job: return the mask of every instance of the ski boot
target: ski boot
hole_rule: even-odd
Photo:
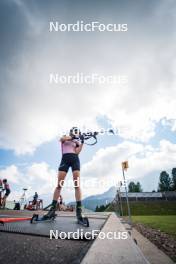
[[[82,215],[82,208],[80,207],[76,209],[77,223],[86,227],[89,227],[89,221],[87,217],[84,217],[84,215]]]
[[[43,217],[43,220],[47,220],[51,219],[55,220],[53,219],[57,216],[56,212],[56,208],[55,208],[52,206],[47,214],[43,215],[42,219]]]
[[[55,212],[56,212],[56,209],[53,207],[51,207],[49,211],[45,216],[44,214],[41,218],[38,214],[34,214],[33,217],[32,217],[30,222],[33,223],[37,222],[41,222],[48,221],[46,222],[50,221],[53,221],[57,215]]]

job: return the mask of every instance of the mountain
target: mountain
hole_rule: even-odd
[[[95,210],[96,206],[105,205],[111,202],[114,198],[116,194],[116,187],[112,186],[109,190],[101,194],[89,196],[82,200],[82,203],[84,207],[91,210]],[[39,198],[42,199],[43,199],[44,207],[51,203],[52,199],[52,193],[48,193],[48,194],[39,195]],[[75,205],[75,201],[73,202],[69,202],[68,205]],[[33,197],[32,196],[27,199],[28,201],[33,199]]]
[[[90,196],[89,196],[81,201],[84,207],[91,210],[95,210],[96,206],[105,205],[111,202],[114,198],[117,190],[115,186],[112,186],[109,190],[101,194]],[[69,205],[75,205],[75,202],[70,202]]]

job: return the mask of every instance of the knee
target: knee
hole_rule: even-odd
[[[74,188],[76,189],[80,189],[80,184],[79,180],[74,180]]]
[[[59,190],[63,187],[64,183],[64,180],[60,180],[62,181],[59,181],[57,187],[55,187]]]
[[[56,188],[56,190],[59,190],[57,191],[61,190],[62,186],[59,184]]]

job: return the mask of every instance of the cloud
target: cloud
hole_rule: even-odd
[[[154,186],[158,181],[160,172],[163,170],[170,170],[175,167],[176,161],[176,145],[166,140],[161,140],[158,148],[155,148],[150,145],[139,144],[126,141],[116,146],[104,148],[97,151],[93,158],[82,166],[82,177],[85,179],[89,179],[93,178],[93,182],[96,178],[97,185],[92,188],[85,189],[86,194],[90,193],[95,194],[98,192],[106,191],[107,189],[113,185],[117,185],[119,181],[123,181],[121,166],[121,162],[127,160],[129,161],[129,168],[126,174],[127,179],[128,183],[131,180],[140,180],[147,177],[152,173],[154,179],[148,184],[150,189],[145,191],[151,191],[158,187]]]
[[[9,181],[12,192],[11,198],[12,196],[14,200],[21,196],[22,191],[23,187],[28,189],[27,193],[28,197],[34,195],[32,194],[36,191],[40,194],[44,194],[50,192],[51,194],[55,187],[57,178],[56,176],[56,172],[52,169],[51,169],[47,163],[44,162],[40,163],[34,163],[31,165],[25,166],[23,169],[14,165],[12,165],[0,170],[0,178],[5,178]]]
[[[0,177],[3,179],[8,179],[8,181],[10,181],[14,184],[18,184],[20,181],[21,174],[17,167],[14,165],[12,165],[4,169],[1,169],[0,172]]]
[[[47,201],[44,201],[45,204],[51,202],[54,190],[57,185],[57,171],[53,170],[45,161],[40,163],[33,163],[30,165],[22,166],[24,167],[13,165],[5,167],[7,168],[0,169],[0,179],[6,178],[10,184],[11,192],[9,199],[12,200],[19,200],[22,194],[23,188],[27,188],[26,194],[28,198],[33,196],[35,191],[37,191],[40,197],[47,194]],[[69,175],[67,175],[64,188],[63,187],[62,194],[64,198],[64,201],[70,201],[74,200],[74,190],[72,177]],[[50,196],[50,201],[48,200]]]
[[[74,125],[85,125],[91,128],[97,126],[97,117],[101,115],[107,117],[114,127],[118,127],[121,137],[127,140],[133,139],[143,142],[148,142],[155,134],[155,125],[164,118],[173,122],[171,129],[175,130],[176,111],[175,113],[176,83],[174,69],[176,64],[175,35],[175,27],[176,21],[174,13],[176,5],[173,1],[161,1],[156,5],[147,7],[147,14],[144,13],[145,5],[141,3],[136,10],[131,9],[130,1],[128,7],[122,5],[123,16],[114,1],[107,9],[112,12],[105,14],[98,5],[88,5],[85,10],[82,5],[78,10],[73,7],[72,11],[65,7],[61,6],[54,1],[52,5],[30,3],[15,0],[13,5],[3,5],[4,13],[11,13],[9,25],[4,19],[1,24],[4,33],[2,54],[4,54],[0,63],[1,77],[0,121],[1,125],[0,136],[0,147],[6,149],[13,149],[17,154],[32,153],[40,145],[55,138],[61,130],[68,128]],[[117,18],[119,13],[119,21],[126,20],[129,25],[129,31],[123,35],[103,33],[98,34],[76,33],[63,33],[50,34],[48,30],[48,23],[51,18],[55,19],[59,18],[63,22],[75,21],[79,18],[80,8],[86,21],[88,20],[88,10],[91,11],[93,7],[97,10],[97,16],[91,18],[117,23]],[[48,83],[49,72],[57,72],[61,74],[73,74],[77,72],[105,74],[128,75],[129,81],[128,86],[102,85],[73,85],[69,86],[59,85],[53,86]],[[18,18],[15,15],[14,9],[18,14]],[[48,7],[50,11],[47,15]]]
[[[81,170],[81,183],[83,199],[87,196],[102,193],[112,186],[117,186],[119,182],[123,180],[121,166],[121,162],[125,160],[129,160],[129,168],[126,174],[127,182],[131,180],[138,180],[147,179],[148,176],[152,174],[147,189],[143,186],[144,191],[151,191],[157,187],[160,171],[165,170],[169,171],[176,165],[176,145],[166,140],[161,140],[158,148],[155,148],[150,145],[146,144],[133,143],[128,141],[125,141],[118,145],[99,149],[90,161],[83,164]],[[34,163],[23,168],[12,165],[0,170],[0,178],[6,178],[9,180],[12,191],[10,200],[19,199],[22,192],[22,188],[28,188],[27,195],[29,198],[36,190],[41,195],[48,194],[52,197],[53,192],[57,184],[57,172],[50,167],[47,163],[43,162],[41,163]],[[63,188],[62,193],[65,202],[74,201],[74,190],[72,177],[69,173],[66,178],[65,185]]]

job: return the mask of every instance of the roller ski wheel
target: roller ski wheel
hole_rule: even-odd
[[[50,217],[48,217],[45,215],[41,217],[40,218],[38,214],[34,214],[31,219],[30,222],[32,223],[43,222],[47,221],[46,222],[54,221],[57,215],[58,214],[54,214]]]
[[[89,227],[89,219],[86,217],[81,217],[77,218],[77,220],[78,224],[82,225],[86,227]]]

